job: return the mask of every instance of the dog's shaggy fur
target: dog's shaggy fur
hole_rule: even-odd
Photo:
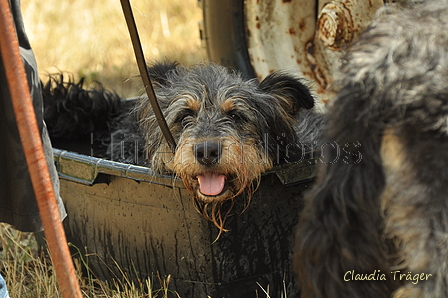
[[[338,91],[328,113],[329,121],[323,143],[340,145],[341,151],[331,150],[336,146],[325,146],[324,156],[328,161],[319,165],[317,182],[307,197],[297,231],[294,263],[303,297],[414,297],[435,298],[448,297],[448,94],[448,1],[431,1],[403,8],[392,6],[382,8],[371,25],[349,49],[342,63],[341,76],[335,85]],[[356,280],[369,277],[373,280]]]
[[[103,90],[83,90],[79,84],[64,84],[61,80],[47,84],[44,90],[48,112],[69,110],[70,124],[62,130],[73,128],[80,121],[84,126],[92,120],[85,119],[85,115],[98,114],[110,122],[98,138],[110,143],[109,152],[121,157],[122,143],[114,141],[132,136],[131,140],[143,139],[146,158],[154,170],[159,173],[170,172],[180,177],[195,199],[195,205],[201,213],[222,229],[227,212],[231,209],[235,197],[245,191],[249,199],[256,188],[261,174],[275,165],[290,162],[301,155],[305,144],[312,144],[320,137],[319,128],[323,120],[313,109],[315,99],[302,80],[285,72],[274,72],[262,81],[243,79],[240,73],[212,63],[201,64],[191,67],[182,67],[175,63],[160,63],[149,68],[157,98],[177,145],[173,154],[162,134],[148,99],[144,97],[138,100],[134,109],[131,113],[126,103],[109,100],[98,105],[95,97],[102,93],[111,97]],[[135,161],[135,154],[129,154],[123,161]],[[88,124],[83,132],[94,133]],[[49,124],[50,134],[58,129]],[[139,132],[134,128],[135,122],[140,124]],[[122,113],[117,113],[121,108],[128,117],[123,117]],[[59,122],[51,117],[48,124]],[[88,104],[72,101],[76,101],[87,100]],[[98,113],[95,104],[103,111]],[[131,151],[135,150],[138,146],[131,146]],[[136,114],[138,121],[132,119]]]
[[[119,162],[148,166],[149,164],[144,154],[143,149],[144,142],[139,132],[139,126],[135,116],[135,100],[125,100],[117,94],[109,90],[104,89],[100,83],[94,82],[87,88],[83,79],[75,83],[72,75],[56,74],[49,76],[49,80],[42,86],[42,90],[44,106],[44,117],[52,142],[56,144],[68,142],[72,145],[73,141],[90,144],[90,152],[85,153]]]

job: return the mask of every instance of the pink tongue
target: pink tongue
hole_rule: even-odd
[[[213,196],[217,195],[221,193],[223,189],[225,184],[225,180],[226,176],[224,175],[220,175],[212,172],[208,172],[202,175],[198,175],[197,178],[199,182],[200,188],[201,193],[205,195],[212,196]]]

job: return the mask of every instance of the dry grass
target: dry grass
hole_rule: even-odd
[[[126,80],[138,74],[132,47],[119,0],[105,0],[101,1],[81,0],[67,0],[63,1],[53,0],[44,1],[32,0],[22,0],[22,10],[27,33],[36,56],[42,80],[47,73],[53,73],[59,70],[71,72],[78,76],[85,76],[89,79],[101,81],[105,86],[127,97],[139,95],[140,89],[140,80]],[[197,0],[133,0],[131,3],[147,60],[152,61],[166,58],[179,61],[184,64],[193,64],[206,59],[205,51],[201,46],[199,35],[198,22],[201,18],[201,11],[197,6]]]
[[[38,246],[33,233],[24,233],[16,230],[6,224],[0,223],[0,274],[5,277],[9,293],[11,297],[30,298],[60,298],[55,272],[50,259],[47,257],[38,253]],[[88,258],[97,256],[87,254],[86,257],[78,258],[74,258],[75,266],[80,284],[83,297],[88,298],[180,298],[177,293],[168,290],[170,279],[170,275],[166,279],[156,278],[156,283],[150,279],[143,280],[138,285],[128,280],[124,274],[121,281],[106,282],[96,279],[91,272],[88,271]],[[262,298],[270,298],[269,292],[269,288],[263,289],[260,284],[260,290],[256,296]],[[286,290],[280,297],[287,298]],[[82,271],[87,271],[87,274],[82,274]]]
[[[36,241],[32,233],[23,233],[16,230],[5,224],[0,224],[0,240],[1,244],[0,255],[0,272],[5,278],[10,296],[24,298],[57,298],[61,297],[58,288],[57,282],[51,262],[47,257],[39,255]],[[145,280],[140,284],[135,284],[127,280],[119,281],[108,283],[95,279],[91,274],[87,274],[84,278],[81,274],[82,268],[86,269],[86,265],[82,259],[75,259],[75,265],[81,286],[83,297],[94,298],[156,298],[179,297],[176,293],[168,291],[169,277],[165,280],[160,280],[160,286],[155,287],[149,279]]]

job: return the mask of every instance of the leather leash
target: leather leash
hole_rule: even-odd
[[[158,103],[151,81],[147,68],[146,62],[137,29],[135,21],[130,4],[129,0],[120,0],[125,18],[132,42],[136,59],[138,66],[145,88],[147,94],[149,99],[158,123],[166,140],[168,143],[172,152],[175,153],[176,143],[167,124],[163,114]]]

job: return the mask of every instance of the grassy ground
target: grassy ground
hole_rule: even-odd
[[[26,30],[37,59],[41,78],[45,79],[45,74],[60,71],[68,71],[78,76],[85,76],[89,79],[101,81],[105,86],[127,97],[140,95],[140,79],[127,80],[138,74],[132,47],[119,0],[105,0],[101,1],[81,0],[50,0],[46,1],[30,0],[22,0],[22,9]],[[193,64],[206,59],[205,51],[201,46],[199,35],[198,22],[201,18],[201,11],[197,6],[197,0],[131,0],[145,56],[149,62],[166,58],[178,61],[184,64]]]
[[[20,232],[6,224],[0,223],[0,274],[5,277],[9,293],[12,298],[61,298],[54,270],[50,258],[46,255],[39,253],[38,245],[33,234]],[[83,298],[181,298],[177,293],[169,290],[170,276],[165,279],[157,278],[142,280],[137,284],[128,280],[125,275],[119,280],[105,282],[97,279],[88,269],[88,257],[96,257],[95,253],[81,258],[74,258],[75,267]],[[265,289],[260,286],[256,296],[262,298],[270,298],[269,287]],[[285,289],[281,297],[288,297]],[[106,266],[113,266],[113,263]]]
[[[16,230],[5,224],[0,224],[0,272],[5,278],[10,296],[14,298],[57,298],[61,297],[59,292],[56,278],[53,267],[49,258],[38,253],[38,247],[35,239],[33,233],[23,233]],[[139,284],[135,284],[126,280],[107,283],[96,279],[90,274],[81,275],[82,269],[86,269],[86,264],[81,260],[75,258],[75,264],[82,291],[83,297],[90,298],[158,298],[179,297],[176,293],[167,291],[169,281],[169,277],[165,280],[159,280],[155,286],[150,280],[144,280]]]

